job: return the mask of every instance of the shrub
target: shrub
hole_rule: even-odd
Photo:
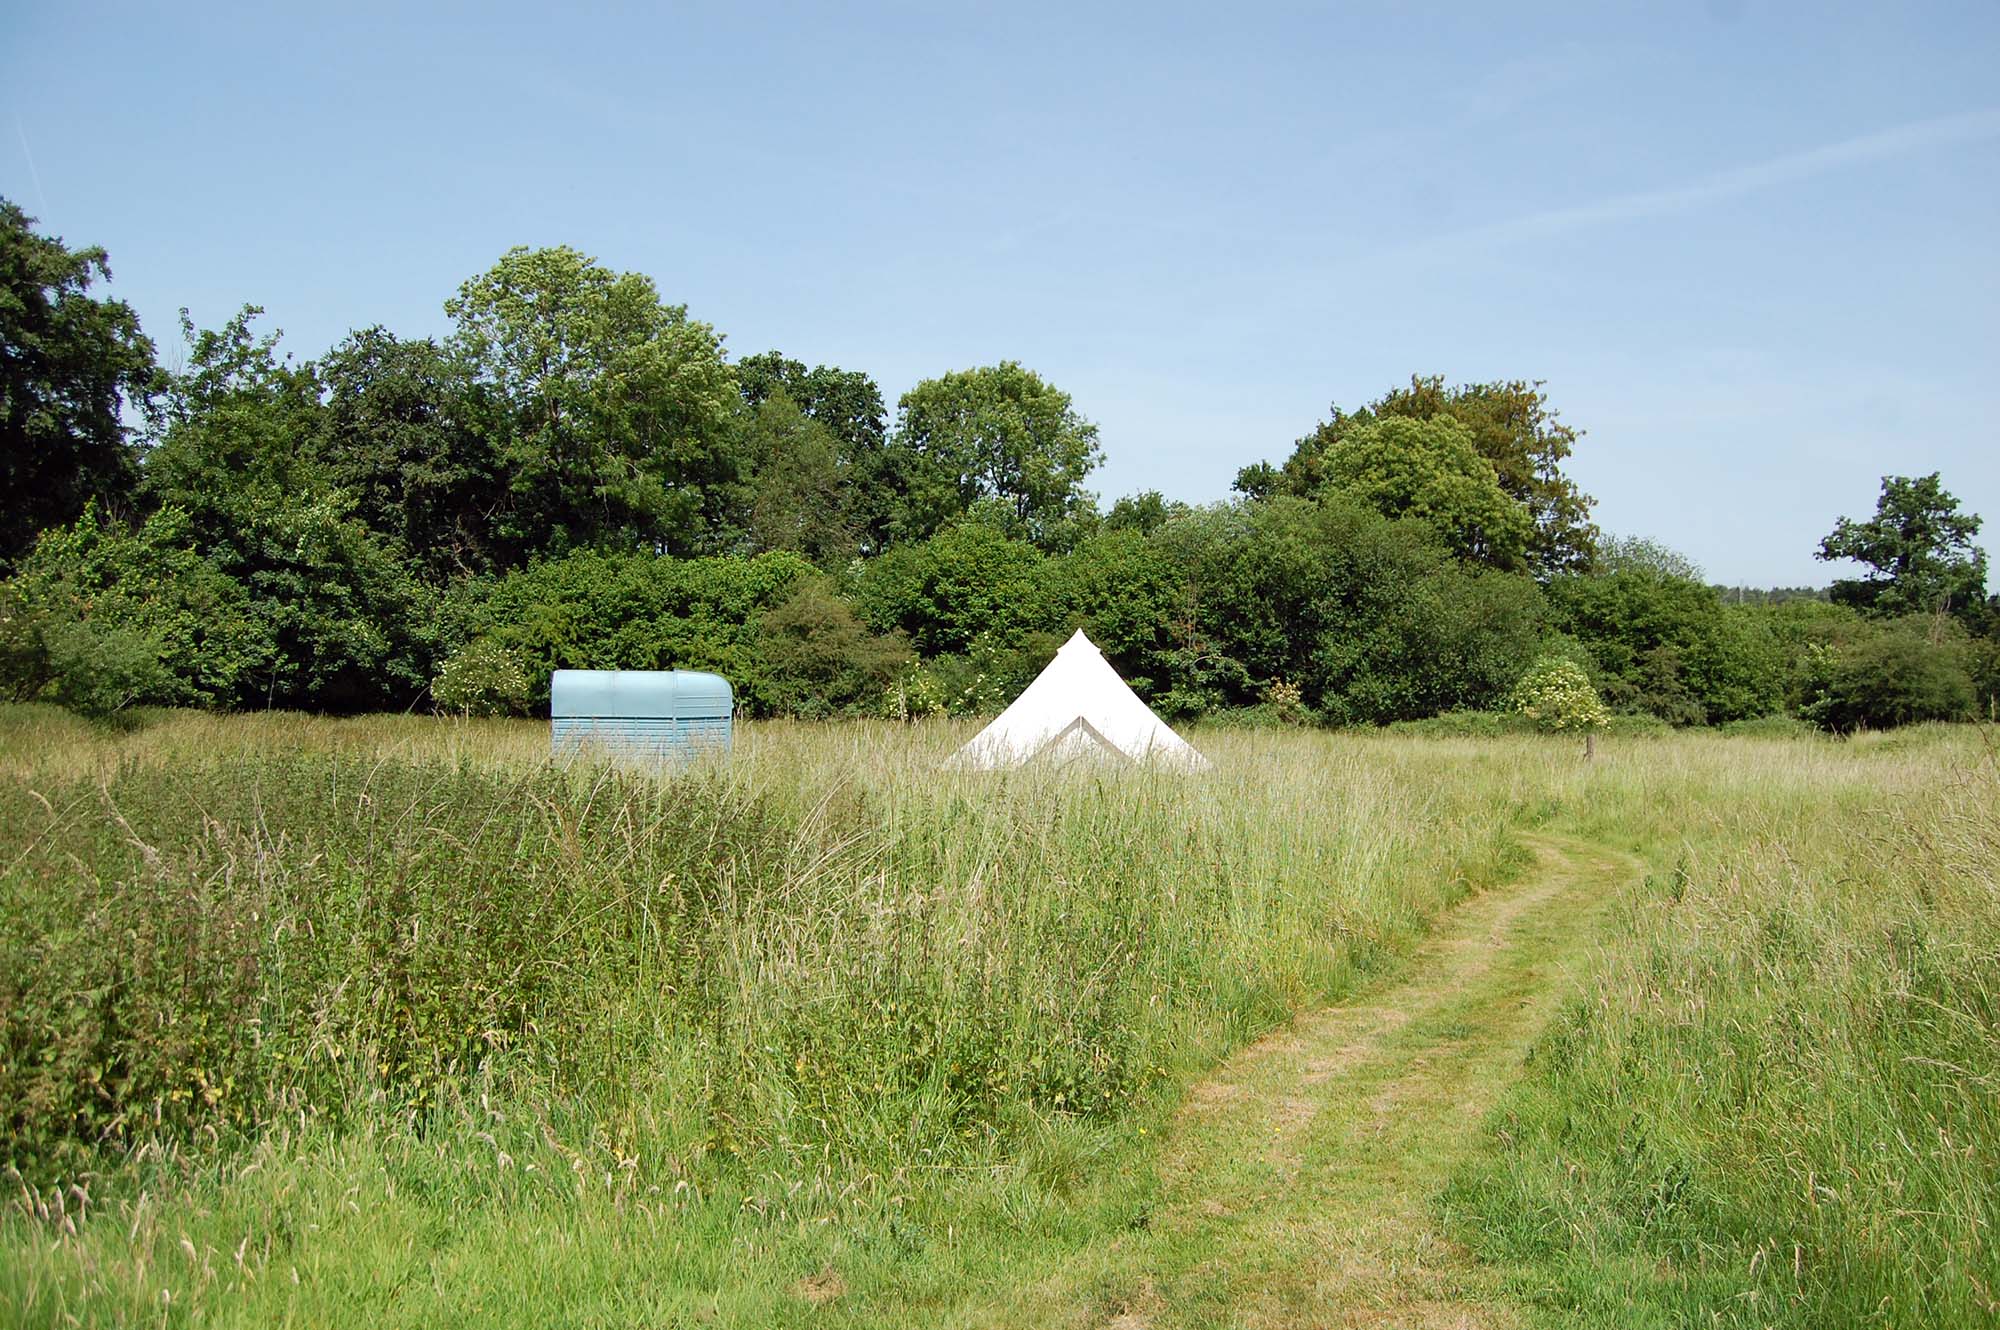
[[[1263,694],[1263,703],[1277,721],[1289,725],[1304,725],[1311,719],[1311,715],[1303,700],[1303,694],[1299,685],[1278,679],[1267,685]]]
[[[1586,732],[1607,728],[1610,716],[1585,672],[1575,663],[1559,657],[1545,657],[1537,662],[1516,686],[1512,699],[1512,709],[1546,732]]]
[[[0,585],[0,691],[16,702],[45,700],[92,719],[106,719],[140,701],[159,696],[169,686],[158,639],[136,628],[83,617],[72,600],[36,605],[16,584]]]
[[[1605,698],[1617,708],[1647,711],[1677,725],[1718,723],[1766,713],[1781,704],[1784,688],[1784,656],[1768,612],[1725,606],[1711,586],[1661,569],[1623,565],[1606,575],[1559,577],[1548,590],[1563,630],[1583,642],[1601,669]]]
[[[267,677],[275,646],[264,626],[254,623],[246,590],[193,548],[185,514],[171,508],[155,513],[139,530],[129,532],[104,521],[93,507],[70,526],[46,531],[11,580],[0,586],[0,689],[17,700],[45,699],[97,717],[133,704],[228,705],[247,701],[255,676]]]
[[[872,635],[851,609],[822,578],[802,581],[787,600],[762,614],[757,623],[757,643],[764,674],[750,700],[757,709],[804,717],[817,717],[870,708],[909,660],[909,648],[900,634]]]
[[[489,637],[480,637],[451,653],[430,686],[433,702],[440,711],[471,716],[498,716],[527,714],[536,691],[527,666],[518,653]]]
[[[1035,547],[980,522],[968,520],[952,525],[920,544],[899,547],[868,563],[857,579],[855,594],[860,613],[879,631],[902,631],[925,656],[973,651],[979,638],[1010,644],[1032,625],[1044,606],[1040,585],[1045,558]]]
[[[1394,732],[1432,737],[1462,737],[1485,738],[1533,730],[1535,723],[1515,712],[1457,710],[1418,720],[1394,722],[1386,728]]]
[[[935,668],[922,661],[910,659],[884,690],[884,712],[892,718],[905,721],[951,714],[951,700],[946,685]]]
[[[488,636],[520,655],[535,686],[533,705],[546,706],[548,678],[555,668],[713,670],[730,678],[740,694],[757,696],[762,672],[758,623],[763,613],[785,602],[802,579],[816,575],[812,565],[796,553],[781,551],[754,556],[681,559],[649,554],[612,554],[584,551],[507,575],[484,596],[461,603],[451,631],[463,641]]]
[[[1807,698],[1800,715],[1830,732],[1845,734],[1864,729],[1882,729],[1929,720],[1954,721],[1972,718],[1976,703],[1969,646],[1962,628],[1947,620],[1915,616],[1883,623],[1860,622],[1841,640],[1809,651]]]

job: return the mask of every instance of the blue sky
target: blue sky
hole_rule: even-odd
[[[1635,6],[700,6],[97,6],[12,3],[0,16],[0,189],[70,242],[108,248],[116,283],[171,358],[179,306],[206,326],[255,301],[302,358],[377,321],[406,336],[444,331],[443,300],[512,244],[569,244],[655,281],[744,354],[767,349],[871,372],[889,397],[943,370],[1018,358],[1068,391],[1103,431],[1105,499],[1148,487],[1194,502],[1223,497],[1241,464],[1280,457],[1336,402],[1357,407],[1415,372],[1545,379],[1553,404],[1588,433],[1571,465],[1607,529],[1665,540],[1726,582],[1825,582],[1811,552],[1838,515],[1871,513],[1881,475],[1934,471],[2000,537],[2000,5],[1774,5],[1738,0]]]

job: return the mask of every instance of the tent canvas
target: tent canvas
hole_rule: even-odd
[[[1123,681],[1081,629],[1057,653],[1054,659],[1016,700],[949,760],[948,765],[961,769],[982,770],[1021,765],[1037,758],[1062,763],[1093,756],[1191,770],[1207,770],[1212,764],[1154,714]]]

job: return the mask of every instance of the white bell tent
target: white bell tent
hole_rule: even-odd
[[[1022,765],[1037,758],[1060,764],[1083,758],[1107,758],[1193,771],[1210,769],[1211,763],[1155,715],[1125,683],[1080,629],[1021,695],[991,723],[950,758],[947,765],[958,769],[981,770]]]

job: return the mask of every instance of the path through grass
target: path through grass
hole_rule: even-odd
[[[1207,1326],[1504,1326],[1516,1323],[1492,1275],[1445,1238],[1432,1200],[1451,1173],[1480,1148],[1480,1122],[1512,1078],[1593,931],[1597,910],[1638,867],[1623,857],[1583,842],[1536,837],[1537,864],[1517,885],[1489,892],[1448,915],[1395,982],[1357,1001],[1328,1009],[1252,1046],[1196,1087],[1164,1147],[1161,1205],[1145,1228],[1087,1249],[1040,1284],[964,1318],[976,1325],[1109,1326],[1122,1330]]]

